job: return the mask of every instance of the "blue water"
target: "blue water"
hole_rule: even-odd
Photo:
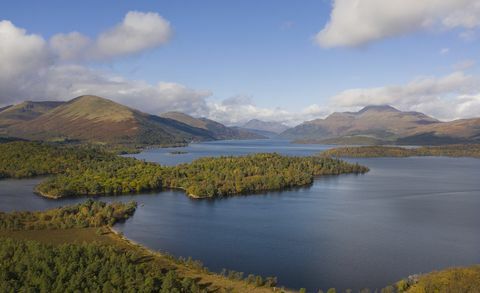
[[[278,276],[281,285],[293,288],[305,287],[314,292],[320,288],[381,288],[411,274],[425,272],[450,266],[480,263],[480,179],[480,159],[424,157],[420,158],[383,158],[350,160],[369,166],[371,171],[364,175],[346,175],[317,178],[312,186],[284,191],[214,200],[194,200],[175,190],[152,194],[97,198],[103,200],[135,200],[140,204],[135,216],[115,228],[124,232],[126,236],[151,248],[168,252],[178,256],[190,256],[201,261],[212,270],[219,271],[224,268],[267,276]],[[135,157],[170,165],[191,160],[202,156],[241,155],[253,152],[276,152],[292,155],[310,155],[329,146],[294,145],[284,141],[227,141],[196,144],[175,150],[186,150],[189,154],[171,155],[169,149],[150,149]],[[43,209],[82,201],[86,198],[51,200],[34,195],[32,189],[39,179],[0,181],[0,210]]]

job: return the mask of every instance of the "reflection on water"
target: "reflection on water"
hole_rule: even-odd
[[[480,202],[480,160],[461,158],[385,158],[352,160],[371,167],[371,171],[365,175],[350,175],[319,177],[311,187],[217,200],[191,200],[178,190],[152,194],[98,198],[104,200],[139,201],[139,207],[133,218],[117,226],[127,236],[152,248],[167,251],[178,256],[191,256],[202,261],[213,270],[227,268],[256,274],[277,276],[281,284],[293,288],[306,287],[312,290],[331,287],[344,288],[382,287],[410,274],[424,272],[449,266],[480,263],[480,234],[478,230]],[[292,155],[309,155],[327,147],[317,146],[297,146],[282,142],[256,141],[252,145],[247,142],[217,142],[193,145],[186,148],[188,155],[168,155],[169,150],[148,150],[137,157],[172,164],[190,160],[199,156],[232,154],[239,155],[251,152],[276,151]],[[0,180],[0,210],[41,209],[83,201],[84,198],[66,199],[57,201],[42,198],[33,194],[32,189],[38,180]]]

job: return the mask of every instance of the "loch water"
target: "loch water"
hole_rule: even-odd
[[[200,260],[213,271],[219,271],[223,268],[266,276],[277,276],[281,286],[293,288],[305,287],[312,291],[334,287],[341,289],[381,288],[411,274],[426,272],[452,266],[480,263],[480,159],[431,157],[348,159],[370,167],[371,171],[363,175],[347,175],[318,177],[311,186],[282,191],[212,200],[194,200],[177,191],[95,198],[106,201],[137,201],[139,205],[135,215],[124,223],[114,226],[128,237],[150,248]],[[148,149],[134,157],[167,165],[173,165],[206,156],[237,155],[260,152],[276,152],[289,155],[312,155],[330,146],[292,144],[286,141],[253,140],[249,141],[221,141],[193,144],[183,148],[167,149]],[[39,210],[85,201],[85,197],[51,200],[35,195],[32,188],[42,179],[0,180],[0,211]],[[186,151],[186,154],[171,154],[172,151]]]

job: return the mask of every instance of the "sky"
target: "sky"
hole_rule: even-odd
[[[205,116],[230,125],[239,125],[253,118],[295,125],[303,121],[323,117],[335,111],[353,111],[372,104],[389,104],[402,110],[420,111],[443,120],[448,120],[480,116],[480,0],[311,0],[173,1],[17,1],[3,0],[0,12],[0,106],[28,100],[68,100],[83,94],[95,94],[153,114],[178,110],[196,116]]]

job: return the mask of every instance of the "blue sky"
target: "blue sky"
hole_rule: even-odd
[[[233,123],[240,121],[241,113],[237,113],[233,121],[228,121],[229,113],[219,113],[223,99],[232,99],[252,106],[245,117],[253,119],[258,108],[258,117],[275,121],[275,112],[286,115],[293,121],[299,120],[298,114],[312,118],[337,110],[357,108],[369,103],[388,102],[388,97],[378,98],[380,94],[388,95],[393,92],[385,87],[396,86],[408,92],[408,84],[420,79],[434,79],[434,87],[442,87],[438,83],[443,78],[455,73],[463,75],[457,89],[450,88],[444,92],[432,90],[439,101],[432,101],[432,97],[417,97],[428,95],[429,89],[425,89],[415,97],[405,97],[405,93],[390,101],[395,106],[405,109],[423,110],[441,118],[458,118],[470,115],[459,111],[448,116],[449,100],[462,94],[475,97],[473,103],[477,105],[478,88],[463,90],[465,79],[476,79],[479,73],[476,64],[480,47],[476,35],[478,29],[474,19],[472,24],[446,22],[452,9],[469,10],[468,5],[477,5],[479,1],[464,1],[459,5],[454,3],[443,11],[432,10],[429,14],[418,17],[434,18],[434,25],[405,28],[401,21],[412,23],[416,21],[400,15],[406,19],[384,25],[391,28],[378,37],[362,36],[359,44],[319,44],[315,37],[332,19],[332,7],[338,6],[338,27],[342,27],[341,16],[349,20],[356,16],[342,16],[340,3],[321,0],[312,1],[106,1],[2,1],[0,20],[8,20],[17,28],[25,29],[25,34],[35,34],[44,39],[47,46],[51,38],[60,33],[78,32],[91,39],[114,27],[131,11],[155,13],[170,23],[172,35],[165,43],[113,58],[62,62],[56,60],[52,66],[76,65],[128,80],[141,81],[153,85],[159,82],[170,82],[198,92],[208,105],[201,111],[178,108],[191,114],[204,115]],[[372,21],[371,26],[384,26],[381,12],[366,15],[359,10],[359,22],[347,31],[353,40],[359,37],[352,32],[363,23],[361,17],[378,18],[378,22]],[[351,89],[362,90],[352,94],[368,96],[362,99],[348,95],[344,98],[342,93]],[[415,1],[407,0],[404,4],[414,6]],[[440,110],[433,104],[446,103]],[[333,32],[344,36],[340,28]],[[119,101],[128,103],[127,98],[121,97]],[[380,0],[367,0],[373,5]],[[281,110],[268,112],[278,106]],[[109,97],[116,100],[114,91]],[[135,106],[142,108],[141,104],[132,102]],[[167,110],[176,109],[165,104]],[[371,88],[382,88],[379,93]],[[64,99],[73,98],[66,93]],[[421,104],[427,100],[431,105]]]

